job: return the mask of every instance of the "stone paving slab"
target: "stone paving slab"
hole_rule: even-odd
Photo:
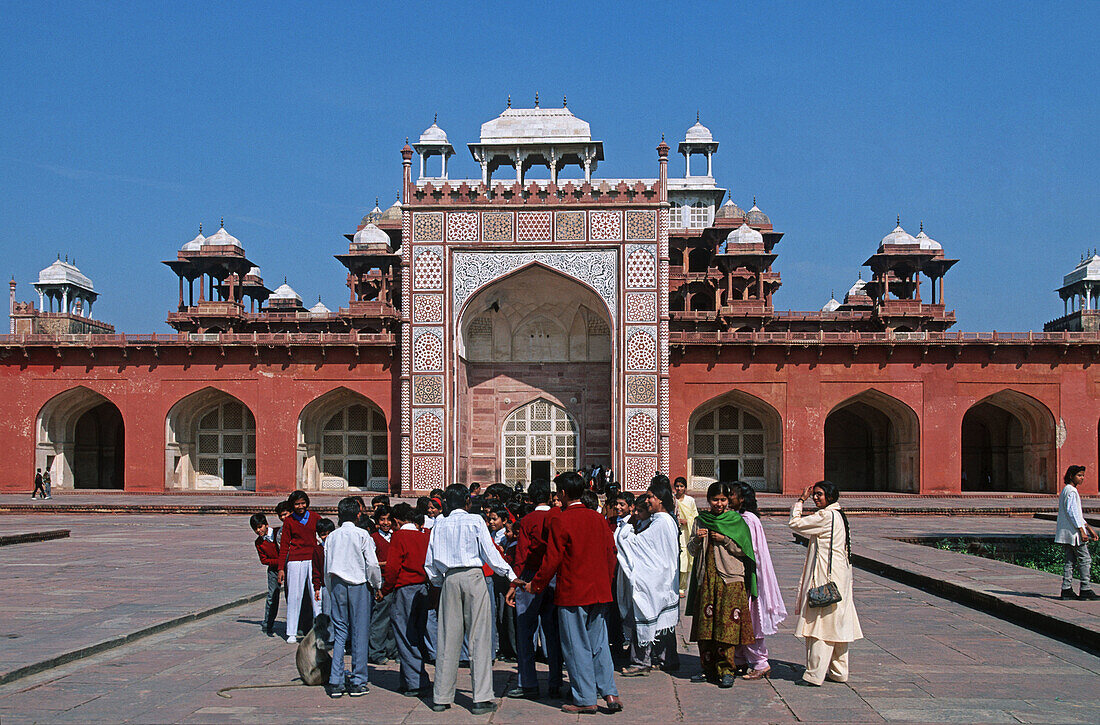
[[[774,670],[771,681],[738,682],[729,691],[687,681],[699,669],[696,650],[682,640],[689,620],[680,629],[683,669],[674,676],[656,672],[646,678],[616,678],[627,709],[617,720],[630,723],[789,722],[1100,722],[1100,660],[1078,648],[907,585],[857,569],[854,596],[866,637],[852,646],[850,683],[828,683],[820,689],[796,687],[804,659],[804,645],[792,635],[789,621],[768,642]],[[233,691],[229,700],[216,694],[227,686],[286,682],[295,676],[292,645],[259,634],[260,602],[212,616],[0,687],[0,722],[99,723],[341,722],[374,723],[563,723],[603,721],[560,713],[557,702],[502,701],[499,713],[477,717],[469,715],[469,671],[459,670],[457,706],[444,713],[432,713],[422,702],[396,694],[396,665],[371,668],[372,691],[366,698],[329,700],[320,688],[296,687]],[[160,590],[162,597],[181,608],[208,594],[200,584],[211,581],[215,590],[239,579],[252,586],[263,578],[245,525],[230,517],[141,517],[142,525],[111,531],[117,557],[136,547],[135,560],[147,558],[142,540],[152,520],[173,542],[188,537],[212,543],[201,558],[184,559],[175,573],[188,587]],[[793,541],[782,520],[770,517],[765,524],[787,606],[792,606],[806,549]],[[904,532],[932,519],[856,519],[853,524],[858,547],[875,534],[869,523]],[[64,579],[46,580],[95,591],[92,569],[77,567]],[[514,681],[515,665],[497,664],[494,680],[498,694]],[[83,523],[72,525],[74,539],[32,546],[80,543]],[[1026,521],[1014,518],[986,522],[990,530]],[[960,520],[946,519],[927,530],[948,529]],[[78,618],[94,624],[98,615],[91,607]],[[130,588],[115,591],[120,604],[131,594]],[[10,574],[10,562],[0,558],[0,572]],[[49,638],[48,628],[39,628],[33,636]],[[135,521],[140,517],[122,517],[109,521]],[[58,559],[73,552],[52,552]]]

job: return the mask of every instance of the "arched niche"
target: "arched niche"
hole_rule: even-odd
[[[961,487],[963,491],[1055,492],[1056,485],[1056,426],[1054,416],[1046,406],[1031,396],[1012,390],[1002,390],[975,403],[964,415],[961,427],[961,446],[962,452]]]
[[[824,424],[825,464],[824,478],[837,484],[845,491],[886,491],[916,493],[919,487],[919,420],[914,410],[898,399],[873,389],[865,391],[842,402],[830,412]]]
[[[213,387],[207,387],[183,398],[171,407],[166,418],[165,485],[168,489],[202,490],[234,489],[239,490],[255,490],[256,464],[256,443],[255,418],[248,406],[234,396]]]
[[[579,429],[575,420],[563,407],[542,397],[515,408],[505,419],[502,433],[503,467],[503,481],[510,485],[521,483],[525,488],[536,480],[550,481],[556,474],[577,469],[577,453],[579,445]]]
[[[689,421],[688,455],[690,463],[689,487],[694,490],[704,490],[713,482],[719,480],[743,480],[758,490],[777,492],[782,491],[782,420],[775,408],[756,396],[737,390],[726,393],[698,407],[692,414]]]
[[[341,386],[317,398],[304,407],[298,419],[297,466],[297,484],[299,488],[311,490],[328,490],[389,491],[389,435],[386,419],[380,408],[366,396]]]
[[[124,489],[125,453],[124,421],[117,406],[101,394],[81,386],[58,394],[45,403],[36,417],[35,467],[50,472],[52,488]]]

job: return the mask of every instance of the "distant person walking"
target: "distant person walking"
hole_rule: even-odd
[[[1091,558],[1088,548],[1088,542],[1098,540],[1098,534],[1084,519],[1080,498],[1077,488],[1084,481],[1086,467],[1078,465],[1070,465],[1064,476],[1064,486],[1060,494],[1056,528],[1055,542],[1061,545],[1064,553],[1063,579],[1060,596],[1064,600],[1074,599],[1093,600],[1098,598],[1091,586]],[[1073,572],[1075,564],[1079,571],[1080,579],[1080,595],[1075,595],[1073,588]]]
[[[835,682],[846,682],[849,674],[848,646],[850,642],[863,638],[854,604],[853,597],[849,523],[838,503],[840,489],[831,482],[821,481],[807,488],[791,509],[789,527],[793,532],[808,538],[807,555],[801,579],[795,635],[805,640],[807,657],[806,671],[798,684],[819,687],[825,679]],[[810,589],[834,582],[840,595],[840,601],[824,606],[810,606]],[[803,516],[803,502],[811,497],[818,510]]]
[[[49,469],[46,469],[42,474],[42,480],[46,499],[52,499],[51,486],[51,475]]]
[[[40,468],[36,470],[36,474],[34,480],[34,487],[32,491],[32,501],[36,496],[40,492],[43,499],[47,497],[43,482],[42,470]]]

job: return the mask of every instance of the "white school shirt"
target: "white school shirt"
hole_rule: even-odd
[[[1080,497],[1075,485],[1068,484],[1063,487],[1059,499],[1059,508],[1057,517],[1055,543],[1070,544],[1076,546],[1082,543],[1079,529],[1085,528],[1086,524],[1083,514]]]
[[[382,579],[374,542],[369,533],[349,521],[345,521],[325,539],[325,569],[327,577],[335,576],[352,585],[368,583],[375,589],[381,589]]]
[[[441,586],[444,576],[449,569],[481,567],[483,563],[489,565],[495,573],[512,581],[517,578],[510,566],[506,563],[494,544],[484,518],[461,509],[456,509],[446,516],[437,517],[436,523],[431,530],[425,561],[425,569],[433,586]]]

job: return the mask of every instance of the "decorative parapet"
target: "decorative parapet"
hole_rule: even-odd
[[[493,182],[491,188],[483,183],[457,182],[445,182],[437,186],[430,181],[417,182],[411,190],[410,204],[416,206],[467,206],[512,204],[523,205],[654,205],[659,199],[659,184],[654,180],[619,180],[615,182],[604,181],[575,183],[570,181],[560,185],[545,181],[528,181],[522,187],[519,183]]]

